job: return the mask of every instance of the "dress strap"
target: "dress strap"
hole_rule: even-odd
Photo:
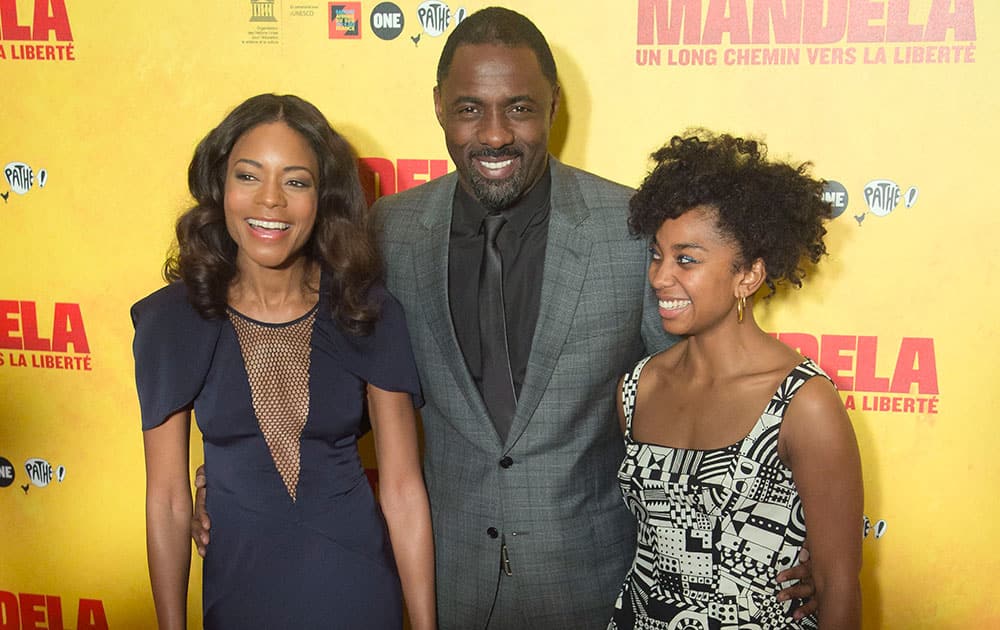
[[[780,384],[769,402],[766,413],[781,419],[797,391],[810,379],[817,376],[821,376],[832,381],[820,367],[810,359],[805,358],[801,363],[794,367]]]
[[[621,402],[626,424],[625,436],[627,440],[632,441],[632,423],[635,406],[636,394],[640,375],[643,368],[652,356],[651,354],[640,361],[628,372],[623,376],[622,394],[622,398]]]

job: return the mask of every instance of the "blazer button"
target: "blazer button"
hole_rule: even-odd
[[[491,538],[496,539],[499,535],[499,534],[498,530],[494,527],[489,527],[486,531],[488,536]]]
[[[499,462],[500,466],[505,469],[510,468],[513,464],[513,459],[508,456],[504,456]]]

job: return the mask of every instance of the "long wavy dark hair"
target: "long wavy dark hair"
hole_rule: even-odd
[[[164,265],[164,277],[169,282],[184,281],[191,304],[205,319],[225,317],[228,290],[238,274],[236,263],[237,248],[226,227],[224,209],[225,181],[230,153],[239,138],[258,125],[281,121],[300,134],[309,144],[315,154],[319,168],[316,224],[303,250],[307,260],[319,265],[329,280],[330,295],[319,297],[329,302],[335,319],[349,332],[360,335],[369,334],[378,315],[378,306],[369,299],[369,290],[381,277],[381,262],[372,221],[359,180],[354,152],[346,140],[332,128],[321,112],[307,101],[292,95],[261,94],[248,99],[235,108],[197,146],[188,171],[188,186],[196,203],[178,219],[176,226],[176,248]]]

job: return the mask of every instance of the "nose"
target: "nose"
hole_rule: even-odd
[[[479,130],[478,137],[479,142],[484,145],[496,149],[512,144],[515,139],[509,125],[509,121],[502,110],[492,110],[483,117]]]
[[[266,207],[271,208],[284,206],[286,201],[285,195],[280,180],[269,179],[263,180],[258,190],[257,201]]]
[[[654,290],[660,290],[672,286],[674,282],[674,276],[670,266],[663,261],[651,260],[648,272],[649,283]]]

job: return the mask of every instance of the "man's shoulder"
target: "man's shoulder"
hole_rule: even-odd
[[[636,191],[632,188],[615,182],[591,172],[553,160],[553,172],[556,177],[556,181],[576,187],[586,194],[594,194],[604,197],[615,199],[629,199]]]

